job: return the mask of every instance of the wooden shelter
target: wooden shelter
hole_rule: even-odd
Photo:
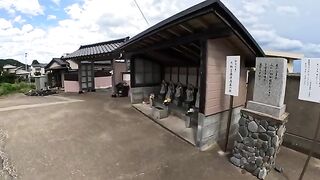
[[[234,115],[233,119],[236,120],[239,113],[240,107],[244,105],[246,100],[246,81],[247,77],[246,68],[254,66],[256,57],[265,55],[257,43],[244,27],[230,11],[218,0],[207,0],[175,15],[157,24],[132,38],[121,47],[127,57],[131,62],[131,103],[138,104],[147,99],[151,93],[159,94],[161,81],[163,80],[176,84],[181,83],[185,87],[190,84],[194,86],[197,93],[196,98],[199,103],[195,103],[196,113],[194,120],[196,122],[195,129],[195,144],[200,147],[206,147],[222,139],[226,130],[227,118],[227,111],[229,108],[229,96],[224,95],[226,56],[237,55],[241,55],[241,74],[240,91],[239,96],[235,98],[233,106]],[[169,105],[169,111],[175,111]]]

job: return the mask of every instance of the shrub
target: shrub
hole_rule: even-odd
[[[17,92],[21,93],[25,93],[32,89],[35,89],[35,85],[34,84],[24,83],[26,82],[22,82],[20,83],[16,83],[12,84],[8,83],[1,83],[0,86],[0,96],[5,95],[12,93],[16,93]]]

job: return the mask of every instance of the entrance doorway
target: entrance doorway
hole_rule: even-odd
[[[93,88],[93,83],[92,78],[93,80],[93,74],[92,70],[91,65],[82,64],[81,67],[81,80],[82,90],[87,90],[85,91],[92,90]]]

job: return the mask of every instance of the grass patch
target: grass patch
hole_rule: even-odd
[[[35,89],[35,85],[33,84],[22,82],[18,83],[13,83],[15,84],[6,83],[0,83],[0,96],[6,95],[14,93],[25,93],[29,91],[30,90]]]

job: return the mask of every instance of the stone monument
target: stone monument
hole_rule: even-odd
[[[287,60],[282,58],[257,58],[256,63],[256,71],[254,89],[253,97],[253,101],[248,101],[247,108],[253,110],[271,115],[279,118],[285,111],[286,107],[284,104],[285,91],[287,74]]]
[[[286,107],[284,102],[287,72],[287,60],[282,58],[257,58],[256,63],[255,83],[254,88],[253,101],[248,101],[246,109],[241,110],[241,117],[239,121],[239,130],[236,136],[234,147],[232,151],[232,156],[230,160],[234,165],[244,169],[261,179],[265,179],[268,172],[274,167],[276,157],[282,143],[285,130],[285,123],[287,122],[289,114],[284,111]]]

